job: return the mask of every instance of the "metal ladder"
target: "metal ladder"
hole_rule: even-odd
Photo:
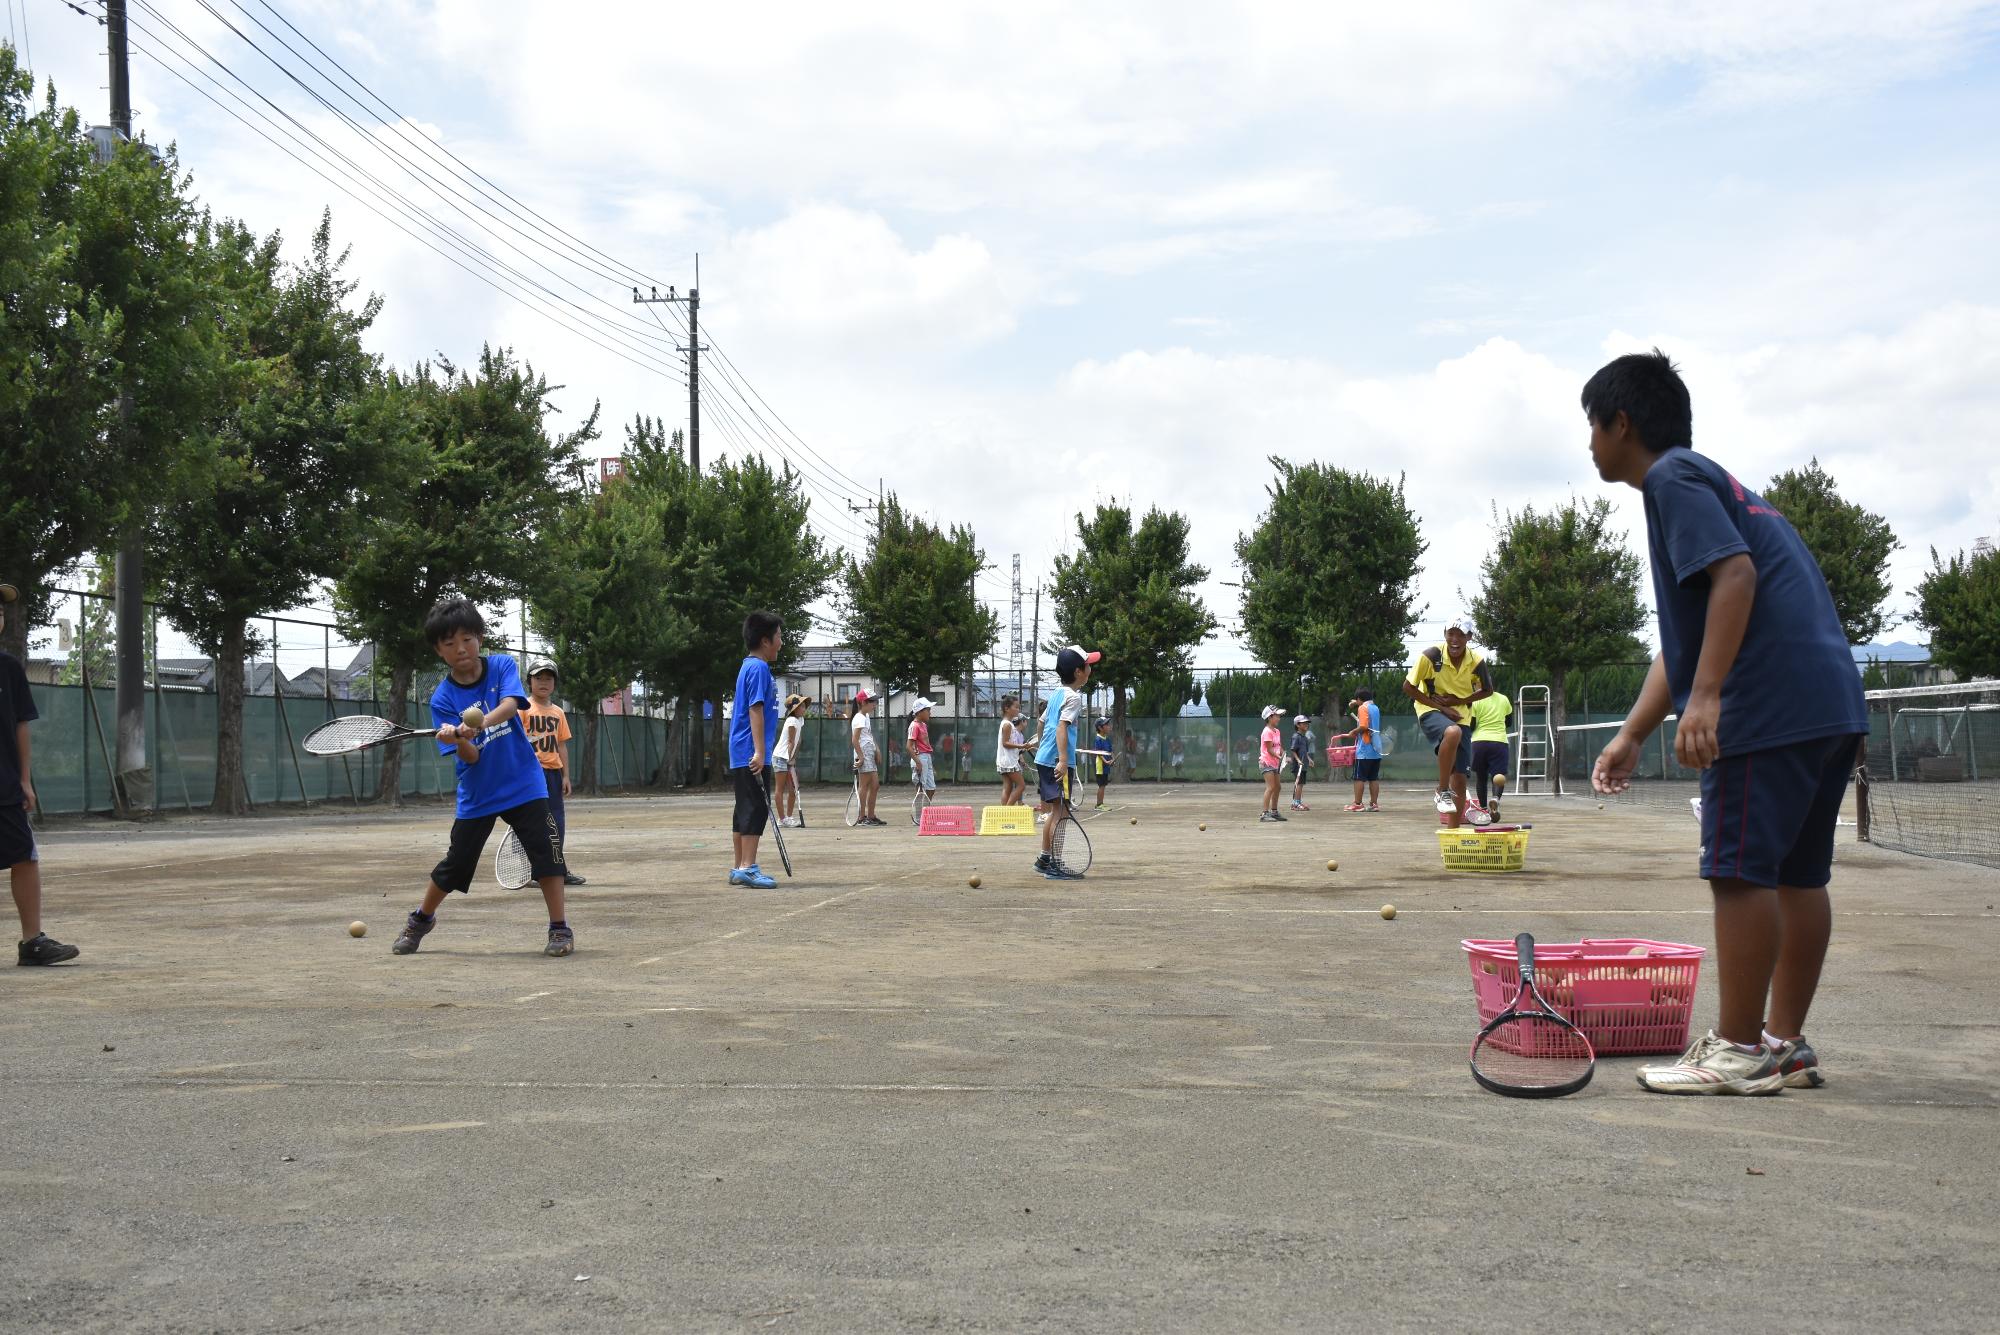
[[[1517,701],[1518,742],[1514,764],[1517,795],[1560,793],[1560,775],[1551,781],[1549,764],[1553,749],[1549,688],[1545,685],[1524,685],[1520,689]]]

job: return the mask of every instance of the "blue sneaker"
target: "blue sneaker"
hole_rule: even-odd
[[[776,881],[761,871],[754,863],[751,867],[744,869],[744,879],[739,883],[750,888],[765,889],[772,889],[776,887]]]
[[[748,879],[751,874],[750,868],[732,868],[728,875],[728,884],[733,886],[748,884]]]

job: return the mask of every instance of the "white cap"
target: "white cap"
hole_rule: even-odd
[[[926,697],[919,696],[913,706],[911,713],[919,713],[926,709],[935,708],[936,702],[932,701]]]
[[[1462,614],[1447,622],[1445,631],[1457,630],[1470,637],[1475,633],[1474,621],[1470,614]]]
[[[1282,716],[1283,711],[1281,707],[1274,704],[1265,706],[1262,711],[1261,718],[1268,719],[1274,716]]]
[[[1309,722],[1309,717],[1303,714],[1294,715],[1293,723],[1305,723]]]

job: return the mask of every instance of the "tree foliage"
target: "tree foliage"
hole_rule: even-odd
[[[695,703],[727,698],[744,653],[740,630],[746,612],[760,607],[777,613],[785,620],[787,649],[775,667],[782,672],[815,625],[809,606],[825,595],[837,565],[809,524],[810,503],[801,478],[788,467],[779,473],[760,457],[716,457],[701,474],[690,466],[681,438],[650,418],[639,418],[626,429],[626,475],[606,488],[627,487],[646,506],[663,563],[658,587],[643,605],[654,624],[639,675],[656,694],[677,699],[674,732],[684,739],[696,722]],[[668,750],[669,781],[683,753],[670,734]],[[712,721],[719,729],[722,714],[717,708]]]
[[[1122,728],[1128,690],[1139,683],[1171,681],[1187,676],[1193,651],[1218,625],[1196,591],[1210,572],[1191,560],[1187,516],[1152,509],[1135,525],[1129,508],[1102,503],[1091,516],[1077,515],[1078,552],[1056,556],[1054,565],[1055,647],[1074,642],[1104,654],[1093,676],[1093,684],[1111,688],[1113,726]]]
[[[893,492],[883,501],[875,534],[864,559],[848,558],[845,567],[846,637],[886,689],[927,693],[934,679],[959,677],[978,654],[989,649],[998,633],[998,614],[978,603],[973,581],[986,562],[971,530],[960,525],[944,530],[903,509]]]
[[[1963,678],[2000,677],[2000,551],[1958,553],[1945,560],[1931,548],[1932,567],[1918,587],[1917,622],[1929,631],[1931,657]]]
[[[1793,526],[1820,567],[1850,645],[1874,641],[1889,621],[1884,608],[1892,590],[1887,567],[1891,556],[1901,545],[1885,518],[1841,497],[1833,480],[1814,457],[1805,469],[1784,472],[1772,479],[1762,494]]]
[[[160,163],[139,145],[125,145],[107,162],[97,163],[74,110],[58,108],[52,89],[42,106],[32,106],[33,82],[10,46],[0,46],[0,438],[6,442],[7,467],[0,471],[0,569],[24,594],[21,616],[10,615],[0,645],[25,655],[27,627],[47,620],[51,578],[124,527],[177,471],[182,441],[212,393],[213,291],[204,278],[205,223],[188,198],[171,153]],[[129,414],[118,412],[121,393],[129,396]]]
[[[241,225],[223,224],[214,232],[215,270],[227,298],[222,329],[230,375],[199,440],[182,496],[155,511],[150,522],[148,576],[161,611],[216,663],[218,747],[213,807],[234,814],[247,808],[241,779],[244,666],[259,644],[247,621],[302,603],[320,578],[336,573],[366,496],[390,489],[379,368],[361,341],[381,305],[375,296],[349,307],[357,285],[341,275],[346,256],[333,253],[330,217],[323,216],[303,264],[284,266],[277,233],[261,240]]]
[[[1580,503],[1574,496],[1563,506],[1541,513],[1531,505],[1516,513],[1495,513],[1494,541],[1482,563],[1482,586],[1469,604],[1479,638],[1516,670],[1534,668],[1547,674],[1553,726],[1560,728],[1567,716],[1567,685],[1570,671],[1585,664],[1627,663],[1646,656],[1638,635],[1646,626],[1647,612],[1641,596],[1643,565],[1621,534],[1608,529],[1613,507],[1606,497]]]
[[[1395,483],[1321,463],[1295,464],[1274,456],[1275,481],[1266,487],[1270,501],[1255,531],[1239,537],[1236,550],[1244,575],[1240,619],[1252,649],[1284,676],[1307,679],[1321,700],[1318,713],[1337,706],[1342,683],[1377,664],[1398,658],[1420,610],[1415,603],[1415,583],[1425,544],[1399,478]]]
[[[556,511],[565,488],[578,482],[578,447],[596,438],[596,409],[572,432],[550,434],[551,389],[544,378],[505,349],[483,348],[474,375],[446,361],[419,365],[407,376],[390,373],[382,389],[387,465],[397,483],[374,494],[350,535],[334,591],[340,631],[352,640],[372,640],[391,675],[390,714],[406,717],[411,672],[433,656],[421,632],[425,613],[447,592],[488,603],[526,592],[535,583],[536,537]],[[392,750],[383,765],[381,796],[393,801],[400,783],[399,751]]]

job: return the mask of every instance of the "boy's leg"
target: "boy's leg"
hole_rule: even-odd
[[[519,839],[543,894],[549,917],[549,931],[544,953],[553,956],[563,956],[572,952],[575,940],[566,920],[565,868],[560,855],[558,827],[554,808],[545,800],[525,803],[500,814]]]
[[[1737,879],[1710,881],[1715,903],[1716,958],[1719,998],[1719,1015],[1716,1031],[1720,1036],[1747,1048],[1762,1043],[1766,1005],[1781,946],[1782,922],[1778,890]]]
[[[392,946],[392,954],[415,953],[423,937],[435,926],[435,915],[449,894],[468,890],[487,839],[497,818],[489,816],[455,819],[451,828],[447,852],[442,860],[433,868],[417,909],[410,914]]]
[[[1780,922],[1780,940],[1770,987],[1769,1014],[1764,1026],[1772,1035],[1783,1038],[1801,1037],[1816,990],[1830,941],[1832,921],[1829,893],[1825,887],[1806,889],[1786,887],[1777,892]]]
[[[31,940],[41,933],[41,888],[38,861],[23,860],[15,863],[10,869],[10,886],[13,900],[20,920],[22,942]]]

